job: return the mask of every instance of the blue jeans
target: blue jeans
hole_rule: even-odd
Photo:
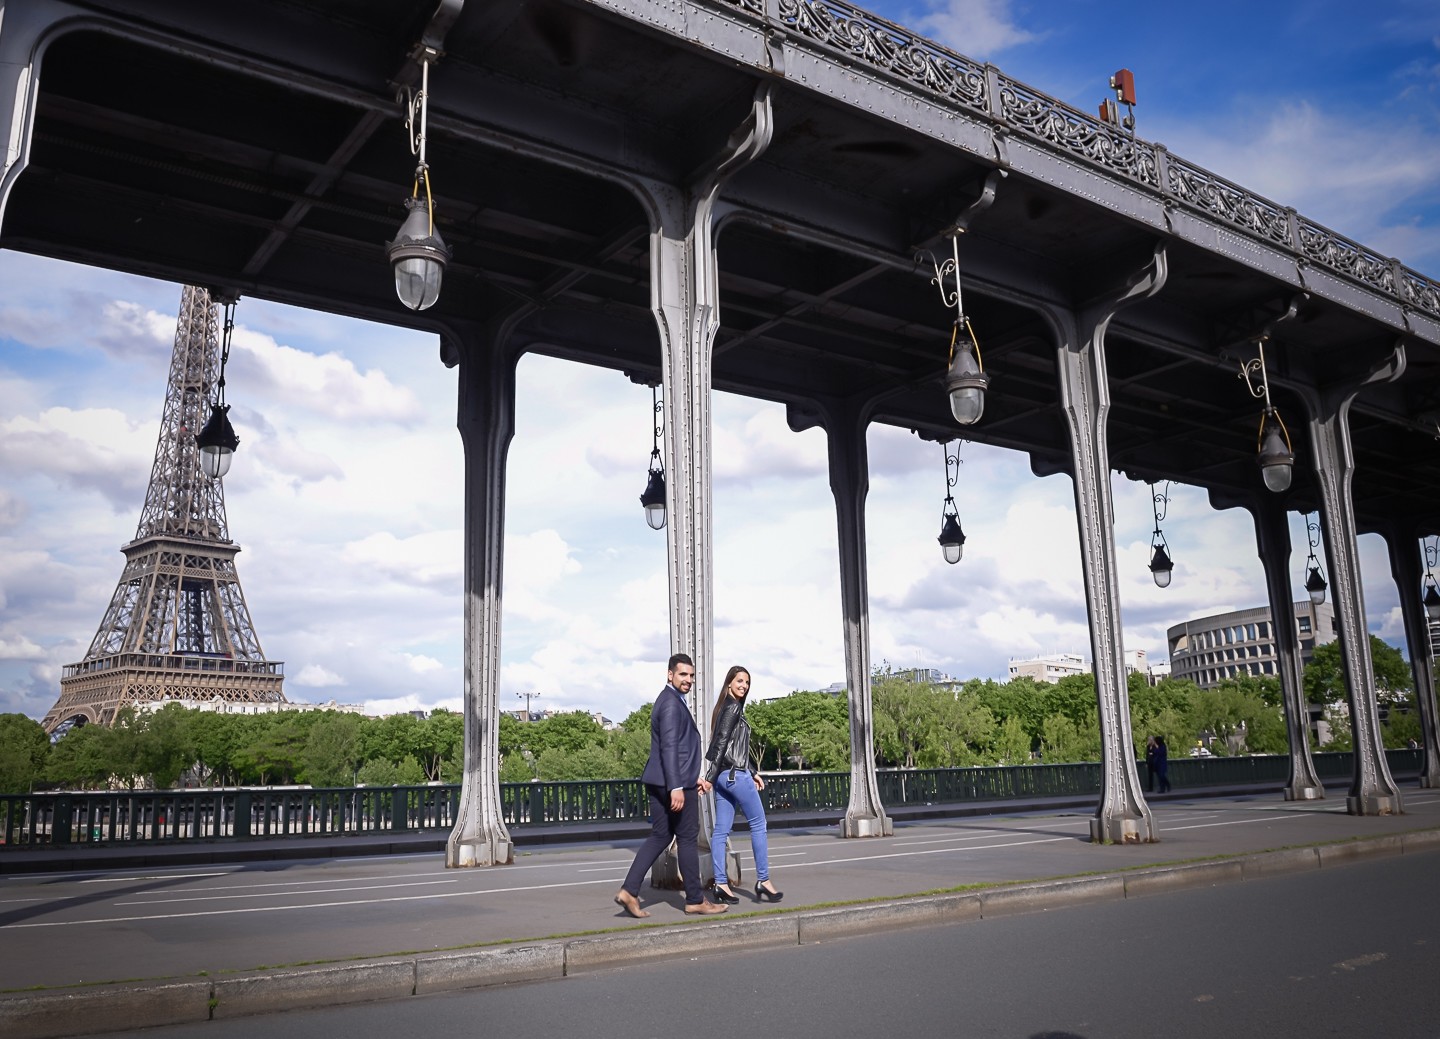
[[[728,885],[726,870],[726,841],[732,829],[737,807],[744,814],[749,824],[752,847],[757,873],[757,883],[769,880],[767,827],[763,804],[752,772],[736,770],[733,774],[727,769],[719,773],[714,782],[715,799],[715,824],[711,844],[716,885]]]

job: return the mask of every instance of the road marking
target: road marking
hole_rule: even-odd
[[[116,877],[99,877],[76,881],[81,884],[118,883],[158,880],[175,880],[201,878],[233,875],[236,871],[230,870],[205,873],[183,874],[162,874]]]
[[[184,902],[213,901],[232,899],[267,897],[270,893],[266,892],[247,894],[213,895],[202,895],[168,898],[148,899],[125,902],[116,902],[111,904],[118,906],[154,905]],[[419,881],[402,884],[379,884],[368,887],[353,887],[344,889],[345,893],[357,891],[441,885],[458,883],[458,877],[427,881]],[[285,892],[285,896],[312,895],[322,895],[328,893],[324,888],[308,891]]]

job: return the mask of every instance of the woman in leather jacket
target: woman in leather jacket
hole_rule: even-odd
[[[750,673],[740,666],[730,668],[712,714],[710,744],[706,756],[708,763],[706,778],[715,787],[715,823],[711,844],[715,875],[713,893],[716,899],[734,905],[740,901],[730,888],[726,872],[727,844],[737,807],[748,820],[757,876],[755,900],[777,902],[783,897],[769,879],[768,847],[766,818],[759,792],[765,785],[764,780],[750,765],[750,729],[744,717],[744,708],[751,681]]]

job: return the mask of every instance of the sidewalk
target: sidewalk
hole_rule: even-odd
[[[517,831],[516,863],[490,869],[445,870],[442,833],[369,843],[365,855],[334,856],[335,840],[290,840],[176,849],[170,859],[148,849],[98,849],[34,855],[32,872],[0,875],[0,1033],[15,1038],[84,1034],[364,1000],[403,998],[453,989],[550,978],[662,956],[814,941],[879,929],[940,924],[1335,866],[1363,855],[1440,852],[1440,791],[1421,790],[1404,782],[1405,815],[1373,817],[1346,816],[1343,787],[1330,789],[1324,802],[1285,802],[1276,790],[1177,791],[1151,802],[1161,840],[1149,845],[1097,846],[1087,840],[1094,798],[897,809],[894,837],[847,841],[838,837],[837,814],[771,817],[771,872],[787,898],[777,907],[755,903],[749,841],[741,834],[741,902],[722,917],[687,919],[681,892],[643,889],[648,920],[627,917],[610,901],[646,827],[629,824]]]

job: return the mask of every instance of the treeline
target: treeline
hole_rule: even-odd
[[[460,782],[463,768],[463,718],[440,709],[421,720],[407,714],[376,718],[335,711],[290,711],[257,715],[216,714],[171,704],[153,712],[124,711],[114,727],[76,727],[52,745],[39,724],[21,714],[0,715],[0,793],[49,788],[174,787],[183,776],[208,786],[308,784],[316,787]],[[1071,676],[1054,685],[1023,677],[1004,682],[974,679],[952,688],[917,683],[882,667],[872,678],[873,738],[879,766],[919,768],[1097,761],[1101,746],[1093,675]],[[1288,747],[1278,678],[1241,676],[1204,691],[1188,680],[1167,679],[1152,687],[1133,674],[1128,687],[1135,754],[1141,757],[1146,736],[1163,736],[1176,757],[1203,741],[1215,755],[1285,753]],[[608,731],[582,711],[526,723],[502,714],[498,733],[501,782],[632,778],[641,774],[650,749],[649,703]],[[844,695],[799,692],[747,706],[755,759],[762,769],[847,770],[850,762],[849,706]],[[1403,747],[1421,736],[1408,665],[1396,650],[1372,636],[1371,649],[1386,747]],[[1330,751],[1351,749],[1338,644],[1319,646],[1303,677],[1305,692],[1331,725]]]

